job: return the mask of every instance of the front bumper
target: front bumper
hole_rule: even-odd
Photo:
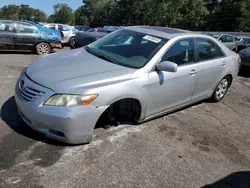
[[[21,88],[28,87],[36,88],[33,90],[43,90],[45,94],[37,99],[30,101],[25,100],[20,94],[19,81],[17,82],[16,89],[15,98],[19,113],[23,120],[33,129],[42,133],[51,138],[67,143],[72,144],[76,144],[87,143],[91,141],[95,125],[101,115],[109,106],[99,107],[88,106],[74,107],[63,107],[43,106],[43,102],[49,97],[55,93],[51,90],[36,84],[32,81],[25,77],[21,77],[25,84]]]
[[[51,47],[53,48],[57,48],[61,49],[62,48],[62,44],[60,43],[50,43]]]

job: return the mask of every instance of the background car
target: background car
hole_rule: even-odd
[[[0,50],[14,50],[31,51],[35,51],[40,55],[44,55],[50,53],[53,48],[61,48],[61,36],[59,31],[57,31],[45,28],[40,25],[30,21],[24,21],[4,20],[0,20]]]
[[[87,32],[102,32],[107,33],[108,31],[103,28],[89,28],[91,29],[87,30]]]
[[[204,32],[204,34],[206,34],[215,38],[221,42],[231,50],[233,50],[237,44],[236,41],[237,43],[237,41],[233,35],[228,34],[224,34],[213,32]]]
[[[240,71],[244,69],[250,69],[250,47],[248,47],[244,49],[240,51],[239,50],[239,54],[241,58],[241,64]]]
[[[75,25],[74,28],[81,32],[81,31],[84,32],[90,29],[90,27],[85,25]]]
[[[61,31],[63,33],[62,44],[67,45],[74,46],[76,33],[79,31],[72,26],[62,24],[52,23],[40,23],[44,25],[43,26],[47,28]]]
[[[82,47],[91,43],[107,35],[109,33],[107,32],[85,32],[81,33],[77,33],[75,37],[75,45],[70,47],[73,49],[77,48]]]
[[[241,39],[238,43],[235,48],[235,50],[237,53],[242,50],[248,47],[250,47],[250,36],[249,38],[245,37],[241,37]]]

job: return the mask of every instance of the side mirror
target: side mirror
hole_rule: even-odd
[[[159,63],[156,67],[157,70],[160,71],[175,72],[177,72],[178,66],[177,64],[169,61],[163,61]]]

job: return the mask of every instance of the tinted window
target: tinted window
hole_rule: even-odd
[[[244,44],[250,44],[250,38],[244,38],[243,41]]]
[[[204,39],[200,38],[198,39],[197,40],[197,44],[198,56],[200,61],[212,59],[222,57],[224,57],[224,54],[221,49],[216,43],[209,39]]]
[[[226,42],[234,42],[234,38],[231,36],[226,36]]]
[[[24,23],[18,22],[16,24],[16,32],[19,33],[34,33],[38,30],[37,29],[34,25],[28,23]]]
[[[223,43],[227,42],[226,37],[227,36],[223,35],[218,39]]]
[[[176,63],[176,64],[181,65],[194,62],[194,46],[193,39],[189,38],[191,39],[184,39],[177,42],[172,46],[167,51],[162,58],[162,61],[170,61]]]
[[[11,21],[0,21],[0,30],[1,34],[3,32],[7,33],[5,32],[9,33],[12,32],[13,28],[13,22]]]
[[[235,37],[235,41],[241,41],[241,37]]]
[[[63,25],[58,25],[58,30],[63,31]]]

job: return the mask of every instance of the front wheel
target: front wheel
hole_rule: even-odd
[[[46,55],[50,53],[51,52],[51,48],[49,44],[45,43],[39,43],[36,47],[36,51],[38,55]]]
[[[213,101],[218,102],[222,100],[227,92],[230,84],[230,78],[228,77],[224,77],[226,78],[223,78],[217,86],[211,98]]]

